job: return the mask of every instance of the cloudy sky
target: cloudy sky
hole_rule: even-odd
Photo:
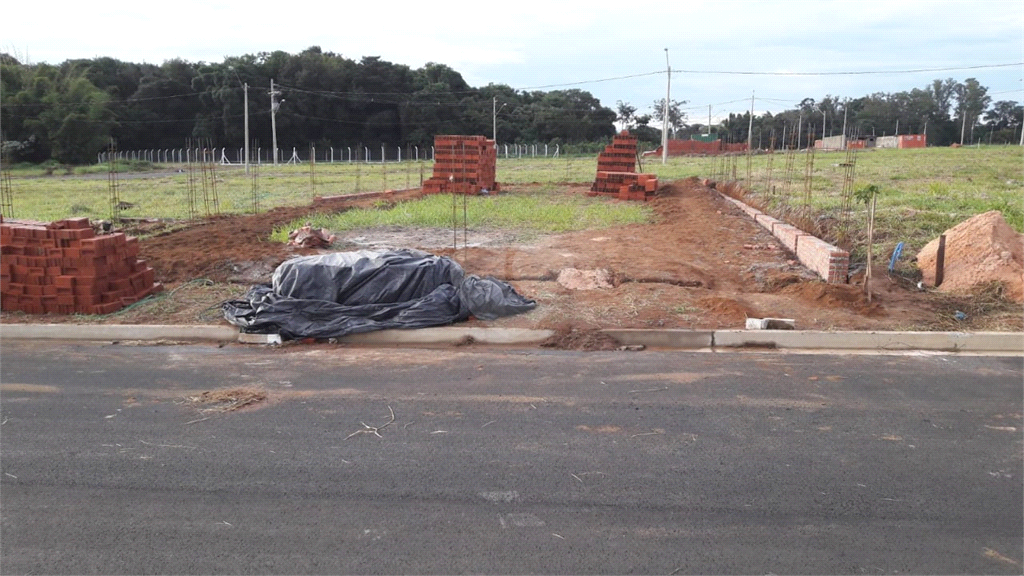
[[[59,0],[39,3],[11,2],[4,8],[0,32],[0,49],[27,61],[57,63],[72,58],[112,57],[126,61],[159,64],[172,58],[219,63],[226,57],[278,50],[295,53],[314,45],[352,59],[373,56],[417,68],[430,61],[451,65],[474,87],[496,82],[522,89],[584,88],[612,109],[620,99],[645,111],[666,92],[666,48],[672,71],[672,99],[686,101],[690,122],[706,121],[710,104],[713,118],[749,109],[753,92],[756,112],[789,109],[805,97],[857,97],[876,92],[894,92],[923,87],[935,78],[978,78],[995,100],[1024,100],[1024,3],[1020,0],[673,1],[667,2],[517,0],[506,2],[336,0],[332,2],[198,1],[73,2]]]

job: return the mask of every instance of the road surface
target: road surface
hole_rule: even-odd
[[[623,573],[866,574],[1022,572],[1022,359],[949,355],[805,355],[773,353],[575,352],[534,349],[498,350],[469,346],[435,349],[367,349],[320,345],[278,348],[204,345],[167,346],[3,341],[0,380],[0,573]],[[218,403],[204,403],[203,393],[230,390]],[[256,401],[235,411],[227,409],[247,398]]]

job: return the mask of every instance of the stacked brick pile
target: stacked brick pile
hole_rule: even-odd
[[[32,314],[109,314],[161,290],[163,285],[156,283],[153,269],[137,258],[139,251],[138,239],[119,233],[96,236],[86,217],[46,223],[6,220],[0,222],[0,309],[7,311],[19,310]]]
[[[500,186],[495,182],[497,153],[494,141],[482,136],[435,135],[433,176],[423,183],[423,192],[428,194],[444,193],[478,194],[483,190],[497,192]]]
[[[608,196],[626,200],[637,200],[646,201],[657,189],[658,184],[657,177],[652,174],[639,174],[635,172],[637,142],[637,138],[624,131],[620,134],[615,136],[611,145],[606,146],[604,151],[598,155],[597,177],[588,195],[593,196]]]

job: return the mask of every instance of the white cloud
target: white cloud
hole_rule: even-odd
[[[314,45],[356,60],[371,54],[415,68],[432,61],[450,65],[476,87],[492,82],[520,87],[562,84],[664,70],[664,48],[668,47],[673,69],[782,71],[887,70],[926,67],[950,67],[1024,60],[1024,4],[1018,1],[938,0],[785,1],[761,2],[726,0],[656,4],[627,4],[603,0],[559,2],[528,0],[506,3],[457,2],[404,4],[359,1],[314,4],[259,1],[231,4],[196,1],[95,4],[58,0],[45,4],[49,17],[40,14],[39,4],[17,3],[5,7],[4,22],[18,22],[19,26],[5,26],[2,49],[35,62],[109,56],[127,61],[159,63],[175,58],[216,63],[229,56],[278,50],[294,53]],[[856,97],[875,91],[898,91],[922,86],[937,77],[974,78],[1003,90],[1019,87],[1020,68],[900,75],[821,77],[674,75],[672,97],[698,105],[746,98],[753,89],[760,96],[796,102],[807,96],[818,98],[828,94]],[[607,107],[622,99],[642,108],[664,95],[664,75],[572,86],[593,92]]]

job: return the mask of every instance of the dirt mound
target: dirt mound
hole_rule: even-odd
[[[840,308],[852,311],[860,315],[872,317],[885,316],[886,312],[878,302],[868,302],[867,296],[860,286],[837,284],[827,284],[823,282],[806,282],[808,283],[790,284],[777,292],[816,306],[829,309]]]
[[[540,344],[544,347],[567,350],[595,351],[606,350],[617,350],[621,345],[617,340],[597,330],[584,330],[572,328],[560,330]]]
[[[975,286],[991,282],[1001,282],[1004,286],[1004,295],[1014,302],[1024,302],[1024,235],[1018,233],[1009,226],[999,211],[990,211],[971,218],[946,231],[944,266],[944,279],[938,289],[944,292],[961,293]],[[939,240],[935,239],[924,247],[918,254],[918,267],[922,270],[924,284],[935,285],[937,253]]]
[[[727,325],[736,325],[743,326],[747,317],[759,317],[755,310],[743,303],[731,298],[713,296],[700,299],[697,303],[705,312],[710,313],[719,318],[721,322]]]

